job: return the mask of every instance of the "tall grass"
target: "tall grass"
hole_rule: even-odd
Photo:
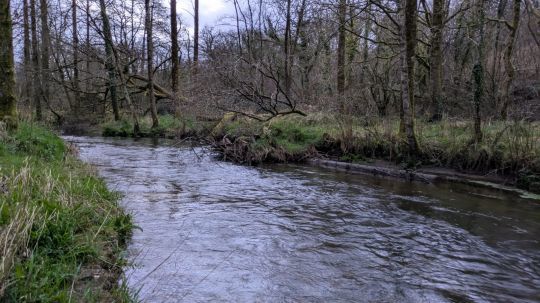
[[[0,301],[13,302],[34,302],[129,301],[129,294],[116,285],[124,262],[120,256],[123,246],[132,228],[131,218],[122,211],[117,202],[118,195],[109,191],[103,181],[96,177],[95,171],[69,154],[61,139],[42,128],[23,123],[16,132],[1,135],[0,164],[0,249],[2,253],[0,262]]]

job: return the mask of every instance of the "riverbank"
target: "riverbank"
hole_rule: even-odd
[[[131,216],[124,213],[118,202],[119,195],[108,190],[103,180],[97,177],[95,169],[77,160],[75,147],[68,146],[56,135],[40,127],[22,123],[16,132],[0,131],[0,249],[2,253],[0,268],[0,301],[4,302],[127,302],[131,301],[127,288],[118,284],[125,261],[122,255],[133,226]]]
[[[264,123],[235,116],[226,117],[214,131],[215,146],[224,159],[251,165],[264,162],[300,162],[315,158],[375,166],[379,160],[387,161],[399,170],[416,171],[420,169],[450,169],[462,176],[470,175],[491,176],[501,183],[536,192],[540,192],[540,125],[533,123],[509,122],[491,122],[484,125],[484,141],[480,144],[471,143],[472,135],[471,126],[468,122],[444,120],[438,123],[417,123],[417,135],[421,150],[414,162],[407,158],[399,132],[399,122],[390,120],[376,121],[352,120],[352,132],[345,136],[338,120],[329,115],[311,115],[307,117],[285,116]]]
[[[140,121],[141,132],[136,136],[141,137],[177,139],[198,138],[206,137],[214,127],[218,121],[211,120],[207,119],[177,118],[171,115],[161,115],[158,117],[159,121],[159,127],[155,129],[151,128],[152,122],[150,117],[143,117]],[[134,137],[133,128],[133,123],[127,120],[122,120],[118,121],[109,121],[100,125],[99,129],[102,136],[107,137]]]

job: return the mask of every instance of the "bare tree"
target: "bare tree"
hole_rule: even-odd
[[[152,128],[154,129],[159,126],[159,121],[157,115],[157,111],[154,90],[154,69],[153,62],[154,58],[153,55],[154,50],[153,39],[153,27],[152,14],[153,6],[151,0],[145,0],[145,23],[147,42],[147,61],[148,83],[148,97],[150,105],[150,110],[152,118]]]
[[[516,37],[519,26],[520,21],[521,7],[521,0],[513,0],[513,17],[511,23],[506,22],[510,32],[504,54],[504,60],[507,77],[503,87],[503,99],[501,107],[501,119],[507,119],[508,112],[508,108],[511,101],[510,98],[510,92],[512,84],[514,80],[515,74],[515,69],[512,60]]]
[[[199,0],[194,0],[194,37],[193,44],[194,42],[193,49],[193,58],[194,68],[194,72],[196,75],[198,71],[199,53]]]
[[[79,93],[80,89],[79,78],[79,70],[78,66],[79,62],[79,55],[78,57],[79,52],[78,47],[79,49],[78,27],[77,20],[77,0],[72,0],[72,32],[73,54],[73,87],[76,111],[74,112],[78,112],[80,105],[80,98]]]
[[[37,23],[36,0],[30,0],[30,8],[31,30],[31,46],[32,68],[32,98],[35,109],[35,119],[39,121],[42,120],[42,115],[41,96],[40,98],[41,90],[41,76],[39,62],[39,51],[38,44],[37,27]]]
[[[50,48],[51,44],[50,39],[49,18],[48,9],[48,4],[47,0],[40,0],[40,9],[41,31],[41,84],[40,95],[47,105],[49,103],[50,93],[49,85],[51,73],[49,59],[50,61]],[[39,121],[41,117],[37,116]]]
[[[478,35],[477,52],[477,57],[472,72],[473,72],[474,88],[474,96],[473,100],[474,104],[474,137],[473,139],[475,143],[481,143],[483,136],[481,125],[482,121],[481,114],[481,107],[484,95],[484,59],[485,36],[484,32],[485,22],[485,13],[484,9],[485,5],[485,0],[478,0],[476,11],[478,25],[477,26]]]
[[[107,14],[105,0],[100,0],[100,12],[102,20],[102,24],[103,28],[102,30],[105,44],[105,49],[106,55],[105,64],[108,71],[108,81],[109,79],[108,91],[111,99],[111,103],[113,111],[114,118],[117,122],[121,119],[118,104],[117,94],[116,67],[112,36],[109,19]]]
[[[171,72],[171,84],[173,93],[176,95],[178,94],[179,60],[179,54],[178,33],[177,6],[176,0],[171,0],[170,4],[171,32],[170,39],[171,37],[171,65],[172,63]]]

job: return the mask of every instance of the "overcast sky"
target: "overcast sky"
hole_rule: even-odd
[[[223,20],[224,15],[230,17],[234,15],[234,6],[232,0],[199,0],[200,26],[201,29],[207,26],[214,26],[232,23],[230,19]],[[190,29],[190,32],[193,32],[193,0],[177,0],[177,7],[178,13],[182,15],[183,24]]]

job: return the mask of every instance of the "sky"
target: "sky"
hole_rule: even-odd
[[[206,26],[216,26],[231,23],[230,18],[222,18],[228,16],[230,17],[234,15],[234,6],[232,0],[199,0],[200,28],[202,29]],[[193,33],[193,0],[177,0],[177,10],[179,14],[181,14],[184,25],[188,27],[189,31]]]

